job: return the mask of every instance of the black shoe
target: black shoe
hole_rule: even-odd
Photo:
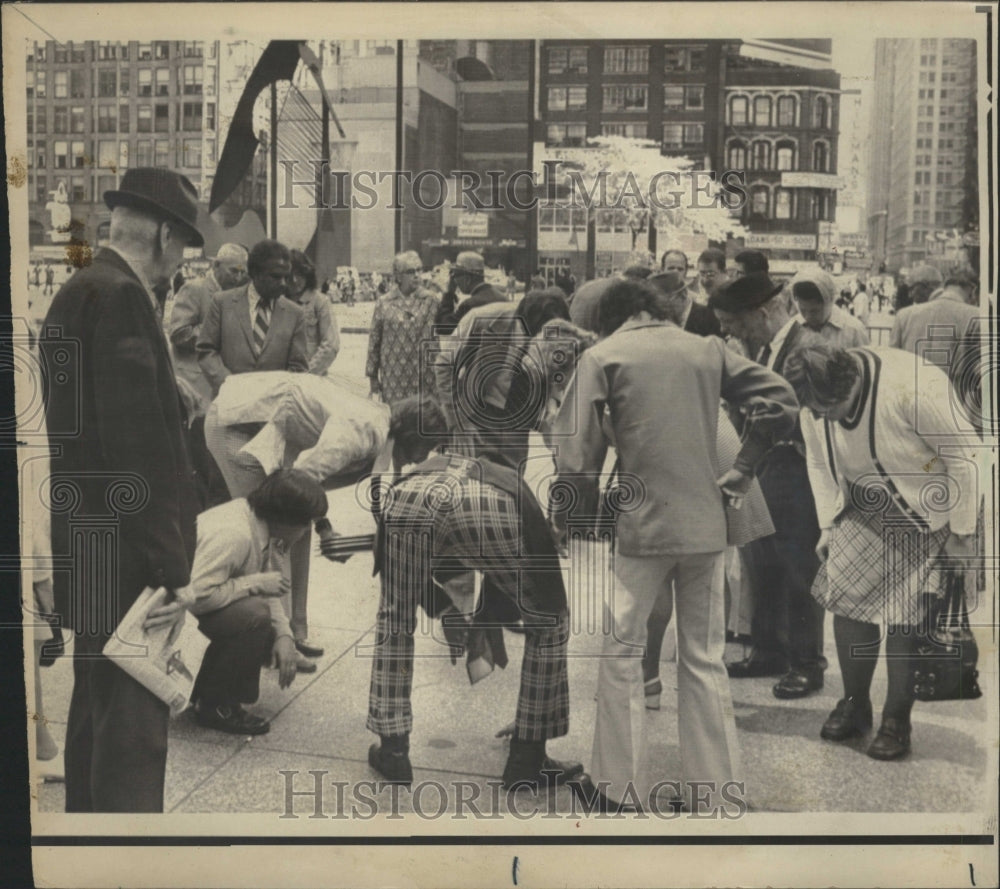
[[[325,650],[321,647],[311,644],[308,639],[296,639],[294,643],[298,652],[308,658],[317,658],[321,657],[325,654]]]
[[[633,804],[627,804],[613,801],[597,788],[588,774],[583,773],[567,782],[568,786],[576,799],[584,808],[587,814],[616,815],[631,813],[641,813],[641,808]]]
[[[371,745],[368,752],[368,761],[370,766],[382,775],[387,782],[393,784],[411,785],[413,778],[412,766],[406,751],[394,752],[387,752],[377,743]]]
[[[875,759],[886,761],[902,758],[910,752],[911,746],[910,738],[911,728],[909,722],[890,717],[884,717],[881,725],[875,738],[867,750],[867,755]]]
[[[583,764],[576,762],[561,762],[546,756],[540,760],[524,758],[512,752],[509,756],[503,773],[502,782],[504,789],[511,790],[531,788],[536,792],[541,788],[548,788],[561,785],[583,772]]]
[[[246,712],[239,704],[231,705],[222,704],[209,707],[199,704],[195,712],[196,720],[201,726],[237,735],[260,735],[268,733],[270,726],[267,720]]]
[[[788,664],[780,655],[772,654],[765,654],[755,650],[748,657],[741,661],[726,664],[727,673],[731,679],[754,678],[772,676],[782,676],[788,669]]]
[[[52,638],[42,643],[39,660],[39,666],[44,667],[52,666],[57,658],[63,655],[65,651],[65,642],[61,627],[57,626],[52,626]]]
[[[823,688],[824,682],[822,671],[806,671],[793,669],[784,675],[773,687],[773,693],[776,698],[783,699],[795,699],[804,697]]]
[[[861,735],[868,731],[873,725],[872,707],[870,700],[860,701],[853,698],[845,698],[840,700],[825,722],[820,733],[822,738],[831,741],[842,741],[854,736]]]

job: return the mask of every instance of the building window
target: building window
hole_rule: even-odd
[[[103,69],[98,71],[98,88],[97,92],[99,97],[105,98],[117,96],[117,82],[116,71],[109,69]]]
[[[119,107],[119,132],[127,134],[130,128],[130,121],[129,104],[121,104]]]
[[[37,169],[44,169],[46,166],[46,144],[44,140],[36,140],[34,150],[35,165]]]
[[[140,69],[138,73],[138,91],[137,95],[141,97],[152,97],[152,69]]]
[[[166,140],[158,140],[155,142],[154,157],[154,165],[160,167],[165,167],[171,165],[169,154],[169,142]]]
[[[783,188],[777,188],[775,194],[775,218],[780,219],[792,219],[792,211],[793,197],[791,189]]]
[[[586,47],[576,47],[574,48],[549,48],[548,53],[548,74],[554,74],[569,73],[586,74],[588,68]]]
[[[763,185],[758,185],[751,188],[751,215],[759,217],[768,217],[769,197],[768,187]]]
[[[75,70],[71,72],[70,87],[70,94],[72,98],[86,98],[87,96],[85,72],[81,70]]]
[[[684,47],[666,46],[664,53],[664,73],[705,70],[705,46],[688,46]]]
[[[814,108],[814,126],[818,129],[829,129],[830,125],[830,104],[829,99],[825,96],[820,95],[816,97]]]
[[[619,136],[628,138],[643,139],[647,138],[647,124],[643,122],[641,123],[603,123],[601,129],[601,136]]]
[[[757,96],[753,102],[753,124],[757,127],[767,127],[771,125],[771,114],[772,102],[770,97],[766,96]]]
[[[181,129],[188,131],[200,131],[202,127],[202,103],[184,102],[182,108],[182,124]]]
[[[70,132],[74,134],[83,134],[85,131],[85,109],[81,106],[77,106],[70,109]]]
[[[689,146],[703,144],[704,140],[704,126],[700,123],[694,124],[684,124],[683,134],[684,144]]]
[[[99,105],[96,109],[96,129],[98,133],[110,133],[115,132],[117,127],[116,110],[115,106],[103,105]]]
[[[556,111],[566,111],[566,95],[567,91],[565,87],[549,87],[547,97],[547,108],[549,112]]]
[[[82,64],[86,62],[86,52],[85,45],[70,43],[70,58],[72,63]]]
[[[152,133],[152,108],[148,105],[139,105],[137,111],[137,133]]]
[[[38,98],[46,98],[46,71],[37,71],[35,78],[35,93]]]
[[[86,200],[85,180],[81,177],[73,177],[70,181],[69,194],[70,200],[74,202],[82,202]]]
[[[115,60],[117,57],[117,44],[108,42],[101,42],[97,48],[97,56],[98,60]]]
[[[826,142],[822,141],[816,141],[813,146],[812,169],[818,172],[828,172],[829,168],[829,150]]]
[[[681,124],[675,124],[669,123],[663,125],[662,142],[663,149],[675,149],[682,148],[684,143],[684,126]]]
[[[170,85],[169,80],[170,76],[170,72],[168,68],[157,68],[155,71],[155,80],[154,95],[158,97],[166,97],[170,95]]]
[[[100,140],[98,143],[98,166],[104,168],[113,168],[117,167],[118,161],[118,149],[117,142],[109,140]]]
[[[733,126],[743,126],[747,125],[749,116],[749,105],[748,98],[744,96],[733,96],[729,102],[729,123]]]
[[[586,124],[550,124],[547,128],[547,144],[551,146],[576,147],[582,147],[586,140]]]
[[[604,74],[611,74],[632,73],[639,74],[644,74],[648,72],[648,47],[606,47],[604,51]]]
[[[73,168],[80,169],[84,169],[86,160],[85,151],[85,142],[81,141],[73,141],[71,144],[71,155]]]
[[[729,168],[735,170],[743,170],[746,166],[746,145],[741,141],[735,141],[728,144],[727,163]]]
[[[203,55],[203,49],[200,41],[187,41],[182,44],[183,48],[183,56],[186,58],[201,58]]]
[[[829,220],[831,215],[830,210],[831,205],[829,191],[814,189],[811,193],[811,202],[810,214],[812,219],[822,221]]]
[[[192,139],[188,138],[183,140],[183,153],[182,166],[190,168],[200,168],[202,164],[202,146],[201,139]]]
[[[68,72],[64,70],[54,72],[54,98],[68,98]]]
[[[56,106],[53,110],[53,132],[59,134],[64,134],[69,132],[69,109],[64,106]]]
[[[183,71],[184,82],[183,93],[186,95],[201,95],[203,91],[203,85],[204,69],[200,66],[185,65]]]
[[[166,104],[155,104],[154,123],[154,132],[168,132],[170,128],[170,116],[169,112],[170,106]]]
[[[771,161],[771,143],[761,140],[752,143],[752,169],[765,170],[770,169]]]
[[[53,57],[55,62],[61,64],[68,62],[68,47],[63,44],[56,43],[54,49]]]
[[[603,87],[603,100],[602,107],[604,111],[621,111],[628,112],[647,110],[647,87],[643,85],[617,85]]]
[[[684,87],[684,106],[686,110],[702,110],[704,107],[704,85],[688,85]]]
[[[154,161],[153,156],[153,150],[152,143],[147,140],[139,140],[136,144],[136,165],[143,167],[153,166]]]
[[[49,197],[46,177],[38,176],[36,183],[36,201],[40,203],[45,203]]]
[[[786,95],[778,98],[777,105],[777,125],[780,127],[792,127],[796,125],[797,101],[795,97]]]
[[[138,55],[137,57],[139,61],[152,61],[152,43],[139,43],[138,48]]]
[[[154,45],[154,58],[157,60],[167,60],[169,57],[169,42],[165,41],[157,41]]]
[[[685,87],[681,86],[664,85],[664,98],[663,109],[666,111],[680,111],[684,109],[685,99]]]
[[[795,169],[795,143],[788,141],[777,142],[776,149],[776,167],[778,171],[791,171]]]
[[[54,169],[67,169],[69,165],[69,143],[65,141],[57,141],[53,143]]]
[[[208,131],[214,131],[216,126],[215,103],[211,102],[206,104],[205,119],[205,129]]]
[[[120,72],[119,79],[118,94],[123,97],[130,95],[130,72],[126,69]]]

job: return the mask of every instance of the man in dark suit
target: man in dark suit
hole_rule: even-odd
[[[442,301],[435,318],[435,327],[440,335],[450,335],[467,312],[474,308],[496,302],[506,302],[506,297],[491,285],[485,282],[485,264],[482,256],[474,251],[466,251],[459,253],[450,271],[450,286]]]
[[[187,586],[195,542],[195,493],[182,425],[182,412],[166,340],[156,310],[155,289],[168,282],[181,263],[185,246],[200,246],[195,189],[185,177],[164,169],[134,168],[124,173],[120,189],[104,193],[111,214],[110,243],[59,290],[45,319],[40,347],[46,366],[67,371],[53,374],[45,395],[47,427],[52,445],[52,537],[54,557],[70,567],[53,572],[57,611],[75,631],[74,685],[69,712],[65,753],[67,812],[162,812],[169,707],[101,653],[119,622],[146,586],[174,591]],[[149,612],[145,629],[168,626],[179,632],[185,613],[179,598]]]
[[[810,593],[820,563],[815,551],[820,531],[806,466],[804,443],[797,422],[793,433],[769,450],[757,465],[757,474],[776,532],[748,545],[755,592],[755,607],[752,625],[753,650],[747,659],[727,666],[731,678],[781,675],[772,692],[782,699],[805,697],[823,687],[823,610]],[[803,340],[803,329],[788,293],[762,272],[752,272],[722,285],[708,303],[719,318],[723,333],[740,339],[750,357],[781,375],[787,358]]]
[[[694,302],[688,294],[686,281],[682,275],[674,271],[661,271],[650,276],[647,281],[656,288],[665,300],[669,301],[674,309],[670,314],[672,318],[675,314],[682,320],[681,329],[700,336],[721,336],[721,326],[713,311],[706,306]]]
[[[265,239],[252,248],[248,260],[249,284],[216,294],[213,298],[198,337],[197,350],[201,367],[215,395],[228,375],[255,371],[278,370],[308,372],[308,362],[302,309],[284,296],[291,272],[290,252],[282,243]]]
[[[253,246],[248,258],[249,283],[214,295],[198,338],[197,349],[201,366],[216,395],[229,375],[274,370],[308,373],[309,365],[303,309],[285,296],[291,274],[291,255],[286,246],[274,240],[264,240]],[[240,449],[257,434],[261,426],[220,426],[213,406],[205,419],[205,438],[210,452],[221,470],[232,498],[246,497],[263,481],[265,474],[257,461],[240,454]],[[285,602],[298,652],[297,669],[304,673],[316,672],[317,666],[307,658],[323,656],[324,650],[308,641],[307,598],[311,534],[306,534],[292,545],[287,556],[292,595]]]

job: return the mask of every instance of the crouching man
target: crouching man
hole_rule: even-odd
[[[289,590],[288,572],[276,568],[285,561],[288,549],[306,533],[311,523],[327,515],[327,497],[321,486],[304,472],[295,469],[273,471],[247,498],[238,498],[199,514],[197,521],[197,542],[190,589],[193,599],[187,607],[198,618],[199,628],[210,640],[192,694],[196,717],[200,725],[235,734],[256,735],[269,731],[269,721],[244,711],[242,704],[252,704],[258,699],[261,667],[274,661],[278,669],[280,688],[287,688],[295,678],[298,658],[290,625],[280,600]]]

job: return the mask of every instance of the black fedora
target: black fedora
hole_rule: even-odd
[[[190,236],[190,246],[203,247],[204,239],[197,227],[198,210],[196,189],[187,177],[166,168],[139,167],[128,169],[123,175],[119,189],[104,192],[104,201],[111,211],[118,206],[126,206],[146,211],[160,219],[180,224],[187,230]]]
[[[775,284],[766,272],[753,272],[728,282],[709,298],[708,304],[710,308],[733,313],[751,310],[767,302],[783,290],[784,284]]]

